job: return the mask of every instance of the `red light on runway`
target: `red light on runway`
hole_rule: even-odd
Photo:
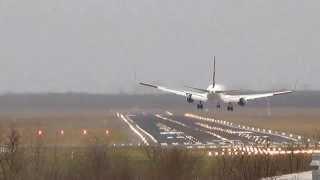
[[[37,136],[42,136],[43,135],[43,131],[42,130],[38,130],[37,134],[39,135]]]
[[[87,135],[88,131],[87,133],[87,130],[83,129],[85,130],[82,130],[82,135]]]
[[[60,135],[64,135],[64,130],[60,130]]]

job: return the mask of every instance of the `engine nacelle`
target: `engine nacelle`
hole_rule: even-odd
[[[245,106],[247,104],[247,100],[244,98],[240,98],[239,102],[238,103],[239,106]]]
[[[188,103],[193,103],[194,101],[193,97],[192,99],[192,94],[187,94],[186,99]]]

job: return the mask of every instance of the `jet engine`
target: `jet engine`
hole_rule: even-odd
[[[193,103],[194,101],[193,97],[192,99],[192,94],[187,94],[186,97],[187,102],[189,103]]]
[[[247,100],[244,98],[240,98],[238,104],[240,106],[245,106],[247,104]]]

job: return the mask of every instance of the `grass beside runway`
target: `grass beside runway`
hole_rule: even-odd
[[[81,146],[97,138],[106,143],[113,144],[127,144],[132,143],[137,144],[141,142],[113,113],[105,112],[79,112],[75,113],[37,113],[0,115],[0,136],[2,141],[6,138],[6,134],[13,128],[16,129],[21,137],[21,144],[30,144],[40,139],[50,146],[55,144],[67,146]],[[42,134],[38,134],[40,130]],[[63,131],[63,134],[60,132]]]

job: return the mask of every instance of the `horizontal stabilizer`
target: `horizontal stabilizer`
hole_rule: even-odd
[[[191,89],[202,92],[206,93],[210,93],[211,92],[205,89],[198,88],[187,86],[184,87]]]
[[[220,93],[225,93],[228,94],[229,93],[242,92],[246,90],[218,90],[214,92],[219,94]]]

